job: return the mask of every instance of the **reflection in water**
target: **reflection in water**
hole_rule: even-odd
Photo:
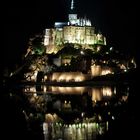
[[[75,140],[91,140],[89,139],[94,140],[96,140],[98,135],[103,135],[105,132],[107,128],[108,124],[108,122],[104,123],[87,122],[80,123],[74,124],[69,124],[53,123],[48,123],[44,122],[43,124],[43,128],[44,138],[45,140],[49,140],[50,138],[54,139]]]
[[[119,113],[115,111],[121,106],[127,103],[129,92],[128,86],[123,86],[123,88],[118,86],[109,86],[79,87],[74,87],[46,86],[43,85],[39,86],[26,86],[23,88],[23,92],[28,98],[29,103],[34,111],[26,113],[28,120],[29,125],[30,121],[35,118],[41,120],[41,125],[45,140],[56,140],[60,139],[69,140],[78,140],[76,139],[85,140],[96,140],[105,135],[109,128],[110,122],[115,120],[119,117]]]
[[[80,139],[81,140],[96,140],[97,138],[97,136],[103,135],[108,129],[108,121],[104,122],[96,122],[94,117],[92,118],[84,118],[83,116],[82,120],[78,120],[71,124],[71,123],[69,124],[61,122],[59,122],[55,117],[54,119],[54,115],[48,114],[47,114],[45,118],[45,122],[43,124],[43,132],[45,140],[55,139],[74,140]]]
[[[52,86],[51,89],[52,92],[60,93],[65,94],[81,94],[85,92],[86,90],[87,92],[87,88],[83,87],[58,87]]]

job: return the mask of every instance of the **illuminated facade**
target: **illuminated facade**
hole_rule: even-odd
[[[78,82],[88,80],[90,79],[90,76],[86,74],[82,74],[82,72],[56,72],[58,73],[53,73],[52,76],[52,81],[63,82],[61,81],[66,82]]]
[[[65,23],[66,22],[56,22],[54,28],[49,29],[45,29],[44,41],[44,45],[46,48],[46,53],[56,53],[59,49],[60,45],[62,47],[64,47],[66,43],[78,44],[82,46],[82,48],[88,48],[88,47],[92,49],[91,45],[97,44],[106,45],[106,39],[101,33],[97,33],[96,35],[95,28],[96,27],[93,27],[90,20],[85,18],[78,18],[77,14],[76,14],[73,12],[74,6],[73,2],[71,2],[71,12],[68,16],[69,21]]]
[[[55,28],[45,29],[42,35],[37,35],[33,38],[31,38],[29,42],[29,46],[25,55],[25,59],[30,55],[35,55],[35,59],[30,62],[32,62],[29,67],[28,67],[30,71],[24,74],[24,78],[28,81],[37,81],[37,77],[39,72],[43,72],[45,78],[42,78],[42,82],[49,81],[55,81],[59,82],[62,81],[69,82],[73,81],[74,82],[90,80],[94,77],[99,76],[124,72],[127,72],[129,69],[136,68],[136,64],[134,58],[125,58],[124,56],[120,58],[120,54],[112,47],[106,46],[106,38],[100,33],[96,33],[95,27],[93,27],[90,20],[86,18],[78,18],[77,14],[74,11],[74,1],[72,0],[71,3],[70,12],[68,16],[68,22],[55,22],[54,27]]]

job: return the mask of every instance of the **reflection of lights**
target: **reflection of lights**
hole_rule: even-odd
[[[129,87],[127,87],[127,91],[129,91]]]
[[[98,114],[98,118],[101,122],[102,118],[100,115],[99,116]]]
[[[60,126],[59,125],[55,128],[56,132],[59,128],[60,131],[62,127],[63,129],[63,131],[68,133],[65,136],[66,139],[68,139],[70,138],[70,139],[72,138],[73,140],[75,136],[76,139],[91,139],[92,136],[96,136],[98,134],[102,135],[102,133],[103,135],[105,131],[108,126],[108,122],[107,122],[104,124],[100,123],[100,124],[93,122],[82,123],[78,122],[80,123],[69,124],[65,124]],[[69,137],[70,135],[74,135],[71,138]]]
[[[52,86],[52,92],[54,92],[66,94],[81,94],[85,92],[86,88],[87,87],[58,87]]]
[[[81,114],[82,118],[84,115],[83,111]]]
[[[115,120],[115,118],[116,117],[112,116],[112,120]]]
[[[112,92],[111,87],[103,87],[103,96],[112,96]]]
[[[101,88],[93,88],[92,91],[92,102],[93,100],[96,104],[96,101],[100,101],[102,98]]]
[[[74,128],[77,126],[74,124],[71,126]]]
[[[54,120],[57,120],[57,116],[58,117],[56,113],[55,113],[51,116],[53,116]]]
[[[43,86],[43,91],[46,92],[47,91],[47,87],[45,86]]]
[[[69,125],[70,129],[72,127],[70,123]]]
[[[43,133],[46,134],[48,133],[48,125],[45,121],[43,124]]]
[[[112,113],[108,112],[108,116],[109,115]]]
[[[71,87],[67,87],[63,90],[65,90],[69,92],[73,89]]]

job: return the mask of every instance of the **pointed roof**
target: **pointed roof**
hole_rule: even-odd
[[[74,0],[71,0],[70,6],[69,10],[70,8],[70,13],[75,13],[75,4]]]
[[[75,9],[74,8],[74,0],[71,0],[71,10]]]

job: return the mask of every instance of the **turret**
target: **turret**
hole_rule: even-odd
[[[75,13],[74,0],[71,0],[70,12],[68,16],[69,21],[68,24],[69,25],[74,25],[78,24],[77,14]]]

